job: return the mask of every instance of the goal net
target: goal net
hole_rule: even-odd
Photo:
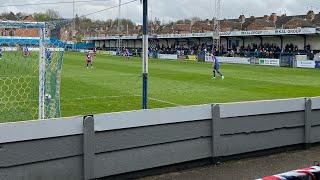
[[[60,90],[62,65],[64,50],[66,44],[63,40],[62,23],[52,22],[31,22],[9,21],[0,21],[0,123],[27,120],[56,118],[60,116]]]

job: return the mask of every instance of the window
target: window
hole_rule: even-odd
[[[228,49],[236,49],[237,46],[238,48],[239,44],[239,40],[234,39],[230,39],[232,40],[229,40],[228,47]]]

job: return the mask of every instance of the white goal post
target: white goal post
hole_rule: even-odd
[[[0,47],[1,51],[0,64],[0,123],[27,120],[57,118],[61,116],[60,109],[60,91],[62,64],[66,42],[61,39],[61,28],[65,25],[65,21],[39,22],[11,21],[0,21]]]

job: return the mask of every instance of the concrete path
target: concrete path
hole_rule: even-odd
[[[294,151],[286,153],[277,154],[269,156],[257,158],[247,159],[236,161],[230,161],[222,164],[218,166],[213,166],[205,167],[178,172],[171,173],[158,176],[143,178],[143,180],[247,180],[254,179],[276,174],[282,173],[293,170],[309,167],[313,165],[314,161],[320,161],[320,145],[309,150],[303,151]]]

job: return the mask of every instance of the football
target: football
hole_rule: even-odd
[[[51,95],[49,94],[45,94],[45,99],[47,100],[51,99]]]

